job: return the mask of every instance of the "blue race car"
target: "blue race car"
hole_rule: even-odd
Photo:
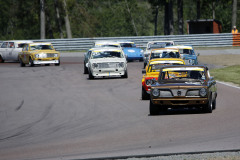
[[[175,46],[171,46],[171,48],[178,48],[180,52],[181,56],[181,57],[185,62],[186,65],[197,65],[198,63],[198,59],[199,53],[197,54],[196,55],[192,46],[182,45],[177,45]]]
[[[137,46],[133,43],[135,42],[129,41],[118,41],[117,40],[118,44],[119,42],[125,55],[127,59],[127,61],[132,61],[136,60],[143,61],[143,50],[141,48],[135,47]]]

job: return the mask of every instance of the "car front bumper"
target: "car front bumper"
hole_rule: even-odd
[[[104,77],[119,76],[123,76],[125,73],[125,69],[121,68],[117,68],[119,69],[95,69],[92,71],[92,75],[95,77]]]
[[[36,64],[58,64],[59,62],[59,60],[34,60],[33,63]]]
[[[189,106],[204,105],[208,103],[208,98],[204,98],[198,97],[200,98],[164,98],[152,99],[152,103],[157,105],[166,106]]]

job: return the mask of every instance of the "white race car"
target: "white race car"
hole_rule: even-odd
[[[97,50],[93,50],[90,57],[88,62],[86,65],[88,66],[89,78],[89,79],[93,79],[96,77],[105,77],[120,76],[124,78],[128,78],[127,66],[127,62],[124,54],[121,48],[100,48]]]

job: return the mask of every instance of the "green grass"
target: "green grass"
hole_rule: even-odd
[[[215,79],[220,81],[229,82],[239,85],[240,85],[240,65],[236,65],[227,67],[223,68],[215,69],[210,70],[210,73],[212,77],[213,75]]]

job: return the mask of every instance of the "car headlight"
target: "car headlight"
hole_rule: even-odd
[[[92,66],[94,68],[98,68],[98,64],[97,63],[93,63]]]
[[[155,88],[155,89],[152,90],[152,95],[156,97],[158,97],[160,94],[159,90]]]
[[[148,79],[147,81],[146,79],[146,85],[150,86],[151,84],[152,86],[152,79]]]
[[[142,50],[139,52],[143,53],[145,51]]]
[[[39,58],[39,54],[35,54],[35,57],[38,58]]]
[[[58,54],[54,54],[54,57],[58,57]]]
[[[120,62],[119,65],[120,68],[124,68],[124,62]]]
[[[199,92],[200,96],[203,97],[207,95],[207,90],[205,88],[201,88]]]

